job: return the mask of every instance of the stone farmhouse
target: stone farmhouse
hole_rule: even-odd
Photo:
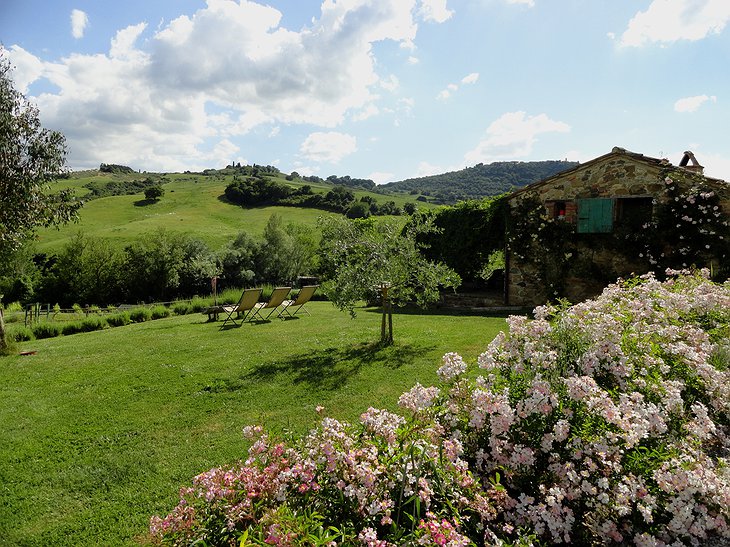
[[[704,176],[703,169],[692,152],[685,152],[677,167],[665,159],[657,159],[616,147],[609,153],[558,174],[525,187],[509,195],[508,241],[505,256],[505,304],[513,306],[532,306],[560,298],[577,302],[596,295],[608,284],[619,278],[655,271],[660,277],[667,267],[709,267],[715,275],[727,276],[730,259],[730,183]]]

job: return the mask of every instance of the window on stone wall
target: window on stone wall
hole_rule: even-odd
[[[630,230],[635,230],[640,228],[646,223],[652,220],[653,206],[653,197],[629,197],[625,198],[616,198],[615,211],[616,224],[622,228]]]
[[[566,201],[556,201],[553,205],[553,212],[552,217],[555,219],[564,219],[566,215]]]
[[[613,230],[614,208],[614,200],[610,198],[591,198],[576,200],[577,204],[578,212],[577,233],[609,233]]]

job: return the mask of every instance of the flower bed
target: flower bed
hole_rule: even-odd
[[[509,332],[494,339],[478,360],[484,374],[474,379],[458,354],[447,354],[439,372],[440,386],[416,386],[399,398],[404,416],[371,408],[361,416],[360,424],[349,425],[327,417],[307,437],[287,443],[269,437],[260,427],[247,427],[245,433],[253,441],[247,461],[203,473],[182,490],[179,504],[166,518],[152,517],[150,532],[158,543],[189,544],[197,540],[212,545],[459,545],[551,543],[665,545],[702,544],[710,538],[730,538],[730,302],[730,284],[716,285],[699,275],[682,274],[661,283],[650,276],[611,285],[597,299],[567,308],[540,307],[534,320],[518,317],[509,318]]]

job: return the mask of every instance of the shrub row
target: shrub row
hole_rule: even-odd
[[[183,315],[192,312],[193,306],[186,302],[181,302],[174,305],[173,310],[163,305],[158,305],[151,308],[141,307],[128,311],[122,311],[106,316],[90,316],[81,320],[64,323],[54,322],[42,322],[34,324],[30,327],[18,325],[14,325],[8,328],[9,337],[17,342],[56,337],[61,335],[65,336],[83,332],[90,332],[113,327],[120,327],[133,323],[137,323],[169,317],[173,311],[177,315]],[[199,299],[202,303],[205,299]]]

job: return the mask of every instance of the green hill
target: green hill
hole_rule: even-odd
[[[437,175],[408,179],[383,185],[379,188],[391,191],[430,196],[434,202],[451,204],[461,200],[474,199],[496,195],[530,184],[571,168],[577,166],[578,162],[560,161],[515,162],[498,162],[485,165],[481,163],[469,168]]]
[[[230,203],[225,196],[226,187],[242,175],[233,169],[207,170],[202,173],[139,173],[122,170],[106,171],[95,170],[75,172],[56,183],[57,189],[72,188],[85,203],[80,212],[80,221],[57,229],[51,228],[38,230],[36,248],[39,252],[52,252],[64,246],[79,230],[89,236],[105,238],[122,247],[140,235],[160,228],[188,233],[205,242],[213,249],[218,248],[234,238],[241,230],[260,236],[271,214],[277,213],[287,222],[316,225],[319,216],[337,214],[320,208],[288,206],[265,206],[246,208]],[[335,187],[331,181],[319,179],[307,180],[298,177],[294,179],[277,171],[266,174],[266,178],[293,188],[310,187],[312,193],[325,195]],[[351,186],[356,202],[364,198],[382,204],[393,201],[400,209],[407,203],[415,203],[414,196],[390,191],[378,193]],[[145,200],[144,189],[150,185],[160,185],[164,192],[163,197],[156,201]],[[419,203],[419,207],[429,207],[429,204]]]

